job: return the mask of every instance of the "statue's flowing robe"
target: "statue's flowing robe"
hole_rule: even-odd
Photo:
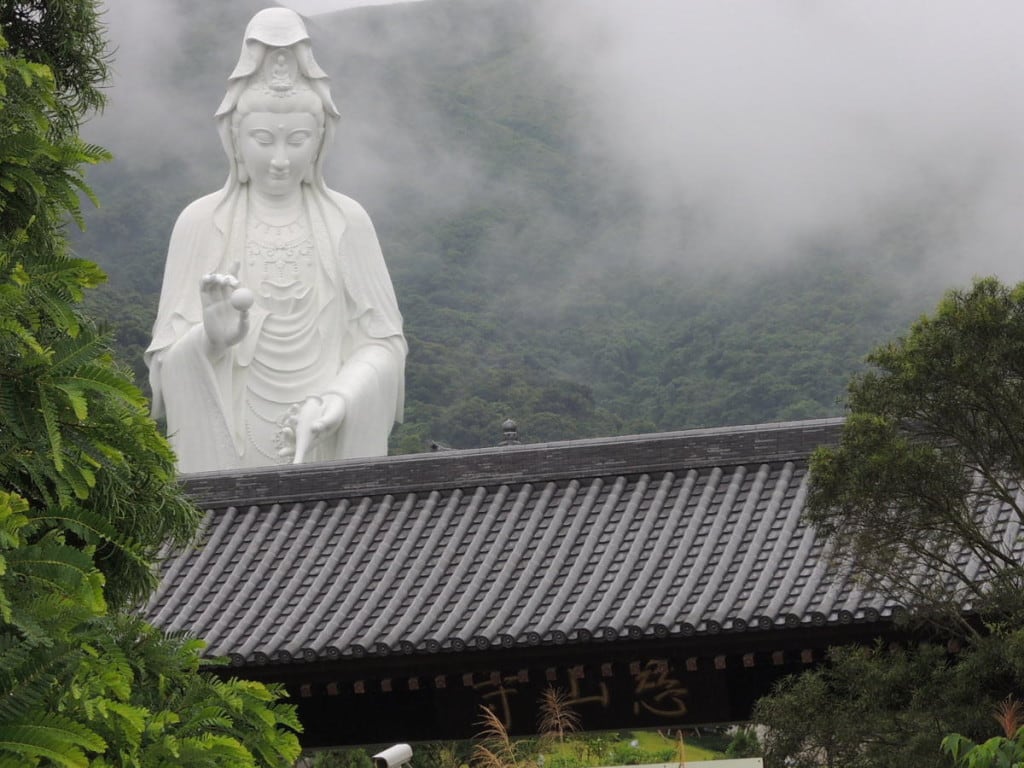
[[[402,331],[402,319],[374,229],[368,215],[354,200],[324,188],[303,185],[303,203],[317,255],[317,282],[311,323],[293,345],[269,338],[276,321],[259,302],[250,309],[250,328],[243,341],[217,355],[212,354],[203,329],[200,281],[208,273],[225,274],[245,261],[248,201],[245,185],[236,185],[195,201],[182,212],[172,232],[153,340],[144,357],[150,369],[154,417],[166,416],[168,434],[182,472],[234,469],[272,464],[278,447],[247,427],[247,393],[252,390],[269,391],[280,400],[297,404],[306,397],[334,391],[346,400],[346,413],[340,429],[324,437],[306,460],[387,455],[387,438],[394,422],[402,419],[404,396],[404,364],[407,348]],[[305,385],[289,378],[289,368],[306,368]],[[244,267],[239,277],[245,285]]]

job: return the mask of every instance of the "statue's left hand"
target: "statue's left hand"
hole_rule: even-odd
[[[294,438],[294,454],[293,463],[302,463],[310,450],[321,439],[337,430],[344,419],[346,408],[344,397],[335,393],[327,393],[321,396],[308,397],[297,412],[292,427]]]
[[[334,393],[326,393],[321,398],[323,405],[319,417],[312,425],[312,431],[319,435],[328,434],[340,427],[346,412],[346,404],[344,399],[341,395]]]

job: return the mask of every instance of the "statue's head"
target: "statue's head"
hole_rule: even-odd
[[[230,162],[229,184],[245,183],[251,176],[244,157],[250,157],[250,164],[259,163],[259,138],[279,129],[293,137],[287,151],[302,167],[296,171],[303,182],[323,185],[322,170],[324,150],[330,143],[339,114],[330,95],[327,77],[314,60],[305,25],[297,13],[285,8],[269,8],[257,13],[247,26],[238,63],[230,77],[227,92],[216,114],[219,132]]]

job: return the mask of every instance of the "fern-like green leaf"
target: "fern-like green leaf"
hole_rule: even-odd
[[[62,440],[57,409],[50,397],[45,382],[40,382],[38,388],[39,408],[43,419],[50,448],[51,458],[57,471],[62,473],[64,469],[62,450]]]
[[[29,721],[0,723],[0,754],[6,752],[28,757],[47,758],[59,765],[71,768],[88,768],[89,762],[83,750],[101,752],[106,749],[106,743],[99,735],[82,725],[60,715],[50,714],[35,720]]]

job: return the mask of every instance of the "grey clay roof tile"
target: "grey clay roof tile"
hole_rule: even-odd
[[[425,653],[567,641],[605,642],[620,638],[761,630],[793,624],[839,623],[891,616],[894,606],[856,586],[848,570],[830,570],[822,543],[799,519],[806,493],[806,456],[821,441],[836,439],[840,420],[820,421],[435,454],[252,472],[242,476],[212,473],[186,478],[188,489],[207,512],[199,545],[166,560],[160,586],[147,607],[147,617],[167,629],[186,629],[207,639],[209,653],[244,660],[308,660],[400,652]],[[1016,522],[1004,530],[1008,542],[1019,534]]]

